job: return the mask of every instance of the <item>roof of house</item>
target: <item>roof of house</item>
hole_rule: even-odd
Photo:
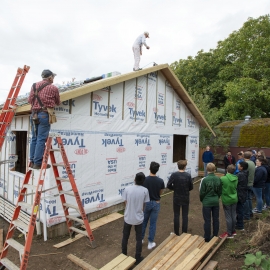
[[[114,85],[134,78],[139,77],[152,72],[160,71],[164,76],[181,99],[202,127],[208,127],[215,137],[215,134],[212,129],[187,92],[181,83],[167,63],[159,65],[144,69],[139,71],[127,73],[122,75],[111,77],[96,81],[68,91],[60,93],[60,97],[61,101],[65,101],[71,99],[102,89],[106,87]],[[21,106],[17,106],[16,115],[29,113],[31,108],[29,104]]]

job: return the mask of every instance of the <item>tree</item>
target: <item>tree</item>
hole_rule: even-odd
[[[210,125],[214,126],[224,121],[240,119],[244,119],[244,115],[250,115],[254,118],[263,117],[270,117],[270,85],[270,15],[265,15],[255,19],[249,18],[239,30],[232,33],[224,41],[219,41],[217,47],[207,52],[199,51],[195,57],[190,56],[186,59],[182,59],[171,64],[171,66],[177,76],[189,93],[198,107],[203,113]]]

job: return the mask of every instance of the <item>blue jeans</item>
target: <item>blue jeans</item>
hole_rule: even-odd
[[[266,205],[270,207],[270,183],[266,182],[268,183],[265,183],[265,197]]]
[[[30,161],[34,163],[34,164],[41,165],[43,157],[45,146],[46,140],[48,136],[50,130],[49,117],[48,113],[44,112],[39,112],[38,114],[38,118],[40,122],[38,125],[34,124],[32,118],[32,114],[30,118],[31,123],[32,137],[30,145]]]
[[[244,229],[244,221],[243,223],[244,215],[244,204],[238,201],[236,208],[236,228],[239,229]]]
[[[206,177],[208,174],[206,168],[208,163],[204,163],[206,162],[202,163],[204,164],[204,176]]]
[[[256,207],[259,212],[262,212],[263,203],[262,196],[262,192],[263,188],[257,188],[253,187],[253,191],[256,198]]]
[[[252,215],[253,215],[252,210],[252,203],[253,191],[252,187],[249,186],[247,191],[247,195],[246,202],[244,204],[244,219],[249,220]]]
[[[203,205],[202,213],[203,211],[204,225],[204,237],[206,242],[209,242],[211,239],[211,218],[213,221],[212,220],[213,225],[213,236],[217,236],[218,235],[219,227],[219,206],[208,207],[204,206]]]
[[[155,201],[151,201],[146,203],[144,211],[144,219],[142,229],[142,239],[144,239],[146,229],[148,222],[149,218],[150,220],[149,233],[148,241],[153,243],[154,239],[156,230],[156,226],[159,210],[160,212],[160,203]]]

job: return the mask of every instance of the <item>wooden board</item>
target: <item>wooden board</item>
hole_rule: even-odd
[[[192,259],[185,267],[184,269],[187,270],[192,270],[204,256],[205,256],[218,240],[220,238],[216,237],[213,237],[210,242],[209,242],[201,248],[200,252],[194,257]]]
[[[213,270],[217,268],[218,264],[218,262],[217,261],[213,261],[211,259],[203,269],[204,270]]]
[[[67,257],[67,258],[80,267],[85,270],[97,270],[96,268],[87,263],[81,259],[72,254],[69,254]]]
[[[129,269],[132,265],[133,266],[136,261],[137,260],[133,258],[129,256],[130,257],[128,257],[117,266],[114,268],[112,269],[115,270],[125,270]]]
[[[160,245],[156,247],[154,251],[153,251],[138,265],[134,268],[134,270],[145,269],[146,269],[145,266],[147,264],[148,260],[150,260],[156,256],[170,241],[177,237],[175,234],[172,234],[164,240]],[[179,237],[183,238],[186,234],[183,234]]]
[[[184,259],[175,269],[176,270],[180,270],[184,269],[187,264],[201,251],[199,248],[196,248],[190,252]]]
[[[107,264],[100,269],[101,270],[110,270],[117,266],[118,265],[127,258],[127,256],[123,254],[121,254]]]
[[[173,269],[179,265],[189,254],[189,253],[193,251],[194,249],[199,248],[201,249],[201,247],[205,242],[203,237],[198,237],[196,241],[186,249],[181,252],[181,250],[180,250],[174,254],[174,256],[170,259],[173,259],[165,264],[167,265],[164,265],[164,269]],[[173,261],[173,264],[170,262]]]
[[[170,251],[181,239],[179,241],[180,236],[177,236],[167,244],[155,257],[150,260],[148,260],[143,269],[155,269],[154,267],[166,254],[170,252]],[[191,235],[188,234],[184,236],[185,241],[187,241],[188,237],[189,239]]]
[[[157,264],[155,264],[153,269],[157,270],[158,269],[166,269],[170,266],[168,266],[169,262],[165,268],[164,265],[172,257],[174,257],[174,261],[176,259],[174,255],[177,254],[177,256],[181,256],[189,247],[191,245],[196,241],[199,236],[196,236],[186,235],[182,240],[177,243],[176,244],[169,252],[162,257],[160,259]],[[172,259],[170,262],[172,263]]]
[[[116,220],[123,217],[123,215],[118,213],[113,213],[109,215],[101,218],[92,222],[89,223],[92,230],[92,231],[108,223]],[[83,237],[84,237],[84,235],[78,234],[72,239],[70,238],[62,242],[55,245],[53,246],[56,248],[60,248],[69,244]]]
[[[3,229],[0,229],[0,254],[2,252],[3,246]]]

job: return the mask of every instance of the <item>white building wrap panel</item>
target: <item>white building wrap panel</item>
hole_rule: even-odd
[[[166,184],[171,174],[178,169],[175,162],[173,164],[173,146],[174,134],[181,135],[186,135],[186,157],[188,161],[187,171],[191,173],[192,177],[197,177],[199,152],[199,126],[197,121],[188,110],[179,97],[160,72],[155,72],[140,77],[63,102],[55,110],[58,122],[52,125],[51,131],[60,133],[64,144],[72,171],[74,177],[80,193],[82,203],[87,214],[122,202],[121,194],[126,187],[134,184],[134,177],[137,172],[143,172],[148,176],[150,162],[155,161],[161,164],[158,174]],[[53,189],[45,192],[41,205],[41,222],[46,215],[47,227],[64,221],[64,216],[57,189]],[[18,176],[10,185],[3,179],[12,178],[7,166],[4,170],[2,165],[0,173],[0,195],[15,203],[21,183]],[[6,150],[1,152],[1,159],[6,159],[15,154],[16,139],[14,133],[10,133],[6,140]],[[46,173],[44,189],[49,189],[55,186],[53,172],[50,168]],[[61,177],[68,177],[64,166],[58,168]],[[71,186],[67,183],[63,183],[64,189],[70,190]],[[12,131],[21,128],[12,123]],[[60,154],[56,153],[56,161],[61,162]],[[34,183],[38,178],[38,171],[35,171]],[[75,199],[67,198],[71,204],[75,204]],[[31,203],[32,197],[28,196],[27,200]],[[77,211],[71,211],[72,215],[77,215]],[[57,147],[55,140],[52,147]],[[28,125],[23,124],[23,129]]]

